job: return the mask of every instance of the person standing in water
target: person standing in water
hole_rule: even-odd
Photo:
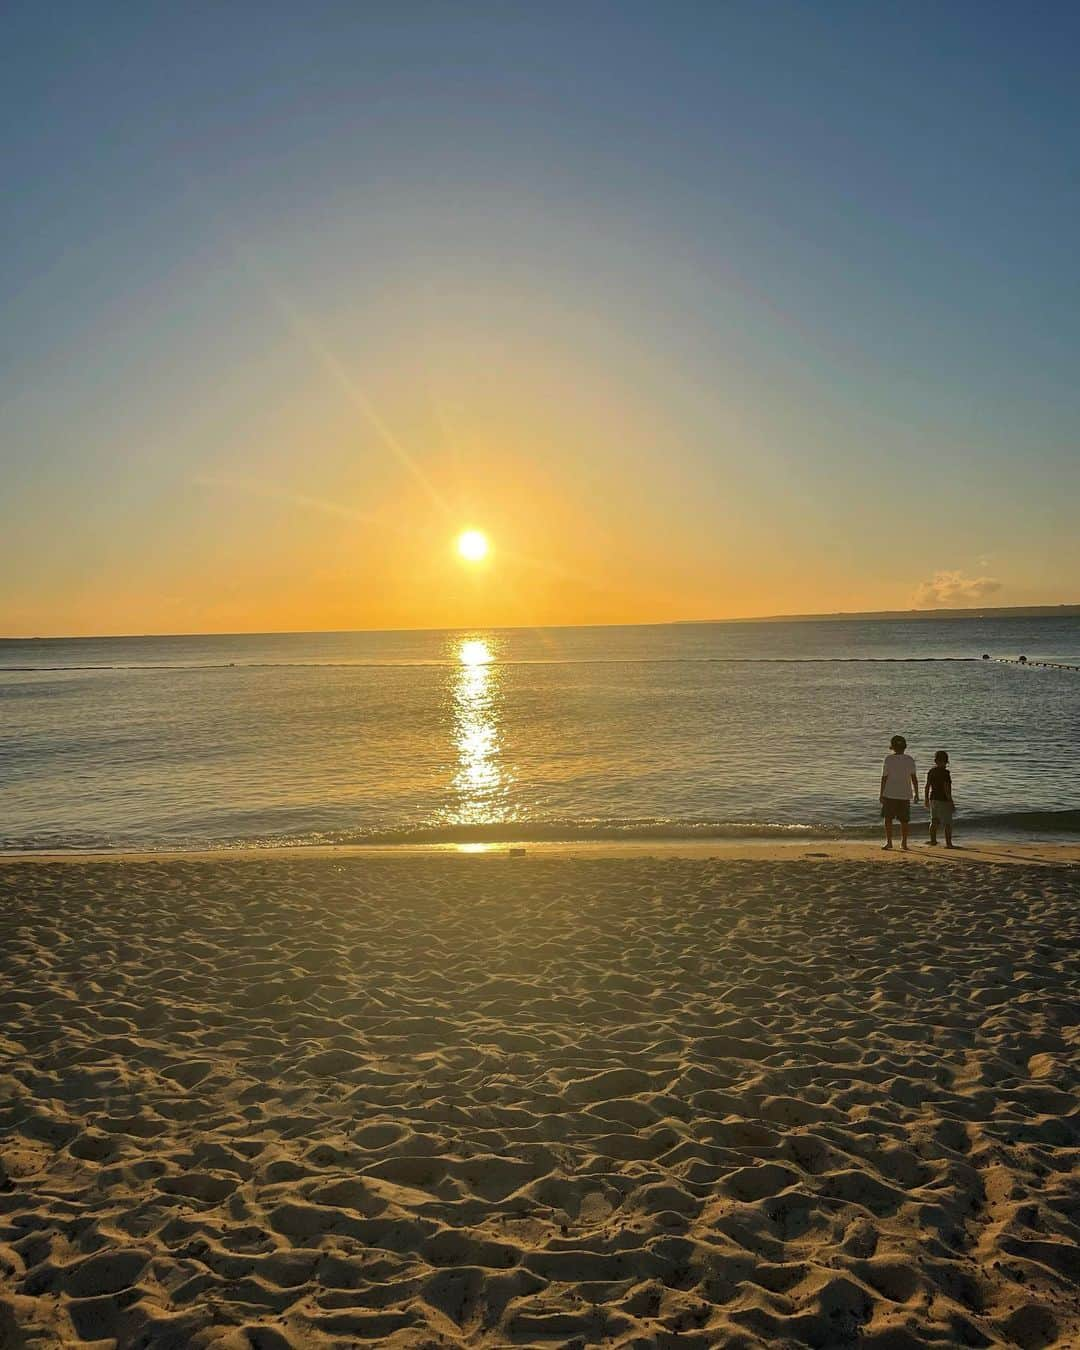
[[[939,750],[934,755],[934,766],[927,774],[925,786],[925,804],[931,813],[929,843],[932,847],[937,844],[937,828],[940,822],[944,830],[946,848],[953,848],[952,826],[955,815],[955,805],[952,795],[951,773],[948,768],[949,757],[947,751]]]
[[[893,821],[899,819],[901,827],[901,849],[908,851],[910,809],[912,800],[918,802],[919,790],[915,759],[906,753],[907,740],[902,736],[892,736],[890,743],[892,752],[884,758],[880,790],[880,799],[886,837],[885,850],[891,850],[893,846]]]

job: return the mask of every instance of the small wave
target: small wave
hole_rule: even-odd
[[[434,824],[375,830],[331,832],[319,837],[320,843],[389,845],[491,842],[531,842],[709,840],[816,838],[822,839],[869,838],[880,832],[880,822],[875,816],[861,823],[812,822],[632,820],[587,820],[513,821],[474,825]],[[965,817],[962,828],[979,832],[997,831],[1030,834],[1080,834],[1080,810],[1025,812]]]
[[[557,820],[553,821],[519,821],[466,825],[455,824],[418,826],[367,831],[340,832],[322,837],[319,842],[383,845],[494,842],[551,842],[768,838],[785,838],[815,835],[839,837],[844,828],[799,823],[749,822],[687,822],[656,820],[636,821]]]
[[[49,834],[0,838],[0,852],[31,852],[130,849],[157,851],[345,845],[362,846],[428,846],[488,843],[530,843],[657,842],[745,840],[856,840],[877,837],[881,823],[874,819],[855,824],[751,821],[603,820],[563,819],[542,821],[513,821],[484,824],[428,824],[360,830],[313,831],[302,834],[275,832],[215,838],[193,836],[157,838]],[[1080,809],[1002,813],[960,817],[958,828],[965,834],[1026,839],[1080,837]]]
[[[964,827],[985,831],[1002,830],[1012,832],[1017,831],[1032,835],[1051,834],[1080,834],[1080,809],[1053,811],[1036,811],[1000,813],[958,818],[957,829]]]

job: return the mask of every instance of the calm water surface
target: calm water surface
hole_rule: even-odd
[[[792,833],[859,834],[876,830],[879,765],[890,735],[900,731],[924,772],[938,747],[950,750],[962,829],[1054,837],[1080,833],[1080,797],[1075,772],[1080,740],[1080,671],[980,661],[981,654],[1080,665],[1080,619],[1006,620],[823,622],[492,631],[312,634],[0,642],[0,847],[201,846],[243,842],[388,842]]]

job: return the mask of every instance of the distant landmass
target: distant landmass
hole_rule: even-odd
[[[723,624],[727,623],[836,621],[903,620],[917,621],[952,619],[1080,617],[1080,604],[1063,604],[1055,606],[1033,606],[919,609],[857,612],[840,612],[805,614],[782,614],[739,619],[710,619],[677,621],[683,624]]]

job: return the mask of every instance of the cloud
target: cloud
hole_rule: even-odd
[[[945,607],[959,607],[976,604],[1002,589],[1002,582],[989,576],[969,577],[957,571],[937,571],[932,578],[921,583],[915,597],[916,606],[922,608]]]

